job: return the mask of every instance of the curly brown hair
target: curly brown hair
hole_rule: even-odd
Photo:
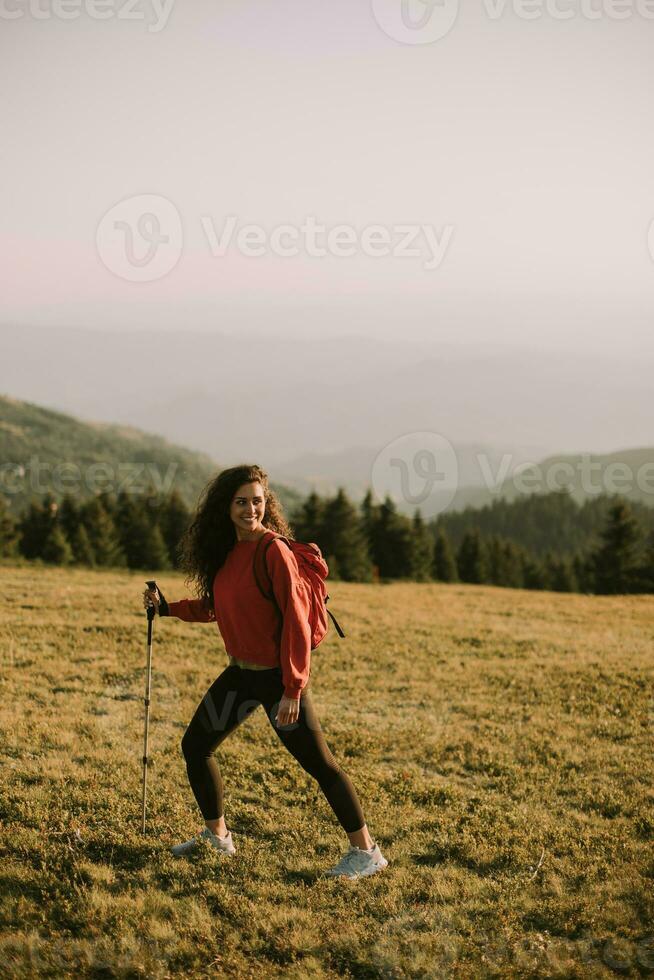
[[[264,489],[265,507],[262,525],[292,540],[292,531],[283,514],[281,504],[274,491],[270,489],[267,473],[257,464],[242,464],[222,471],[207,484],[200,495],[195,516],[181,539],[177,552],[181,569],[186,572],[185,584],[192,588],[198,598],[204,599],[213,610],[213,582],[217,571],[221,568],[237,539],[235,527],[230,515],[230,507],[237,490],[244,484],[258,481]]]

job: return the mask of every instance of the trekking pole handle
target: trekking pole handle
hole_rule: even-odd
[[[146,585],[151,592],[157,590],[157,585],[155,580],[146,580]],[[153,619],[155,614],[155,607],[152,605],[147,608],[147,615],[148,619]]]

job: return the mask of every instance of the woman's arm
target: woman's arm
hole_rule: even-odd
[[[208,599],[185,599],[168,603],[160,589],[154,590],[146,589],[143,594],[144,598],[144,606],[154,605],[160,616],[172,616],[187,622],[208,622],[215,621],[214,610],[210,610]]]

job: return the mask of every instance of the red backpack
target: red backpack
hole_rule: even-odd
[[[331,618],[340,637],[344,639],[345,635],[334,616],[326,607],[329,597],[326,591],[325,580],[328,574],[328,567],[317,544],[313,543],[305,543],[289,539],[269,530],[260,539],[255,550],[253,565],[254,575],[257,586],[264,597],[276,604],[281,617],[281,613],[275,599],[267,564],[267,550],[273,541],[277,538],[285,542],[296,558],[300,575],[306,586],[311,601],[309,615],[309,622],[311,633],[311,650],[315,649],[326,635],[328,627],[328,616]],[[265,589],[262,582],[267,583]]]

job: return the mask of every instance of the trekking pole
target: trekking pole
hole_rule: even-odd
[[[155,605],[150,605],[147,609],[147,660],[144,703],[145,711],[144,743],[143,754],[142,807],[142,834],[145,834],[146,816],[146,803],[148,760],[149,709],[150,705],[151,681],[152,647],[153,622],[155,614]],[[156,581],[146,581],[147,588],[153,591],[157,589]]]

